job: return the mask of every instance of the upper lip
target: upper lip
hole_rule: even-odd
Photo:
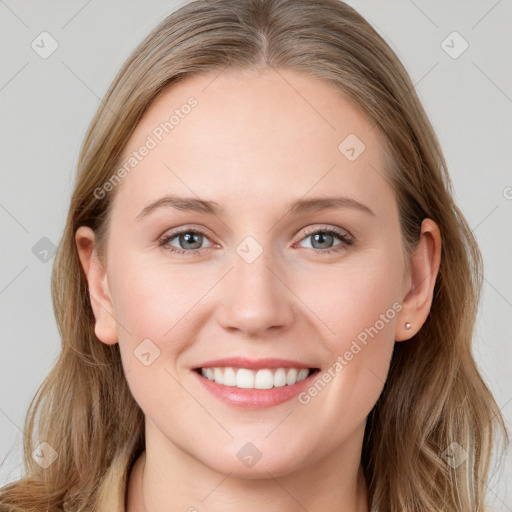
[[[225,367],[229,367],[253,369],[272,368],[296,368],[301,369],[303,368],[308,369],[313,368],[313,366],[292,360],[273,358],[251,359],[243,357],[230,357],[204,362],[194,368]]]

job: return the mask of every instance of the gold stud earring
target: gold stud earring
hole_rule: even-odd
[[[409,328],[410,330],[412,326],[411,323],[407,322],[405,324],[405,329],[409,330]]]

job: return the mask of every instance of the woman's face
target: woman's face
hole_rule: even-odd
[[[399,310],[411,284],[402,249],[397,204],[385,175],[383,146],[377,129],[347,100],[327,84],[291,71],[229,72],[188,78],[162,93],[141,120],[123,152],[120,166],[131,159],[132,166],[116,186],[107,248],[106,275],[115,326],[97,330],[104,343],[118,341],[129,387],[146,417],[147,440],[169,446],[218,471],[247,477],[276,476],[313,465],[344,450],[359,451],[367,416],[379,396],[385,382],[397,332],[407,320]],[[318,370],[294,385],[310,369]]]

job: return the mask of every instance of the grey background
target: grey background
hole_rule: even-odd
[[[44,262],[40,252],[59,242],[67,211],[80,144],[95,110],[120,66],[143,37],[182,2],[154,0],[148,1],[37,1],[0,0],[0,145],[1,165],[0,218],[2,233],[0,275],[1,352],[0,363],[0,485],[20,476],[24,417],[30,400],[58,357],[60,342],[52,309],[50,291],[51,251]],[[475,339],[475,357],[510,426],[512,417],[512,259],[512,120],[512,4],[511,0],[451,1],[403,0],[353,0],[348,2],[370,21],[404,62],[443,146],[454,185],[455,196],[480,243],[485,263],[485,280]],[[512,463],[509,449],[507,463],[489,484],[489,498],[494,510],[512,510]],[[30,46],[43,30],[51,34],[60,46],[51,56],[44,60]],[[469,43],[469,48],[455,60],[446,53],[440,44],[455,30]]]

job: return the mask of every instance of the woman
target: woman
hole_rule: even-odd
[[[68,219],[55,261],[52,287],[55,310],[63,341],[62,355],[30,407],[25,448],[28,477],[3,488],[0,510],[97,510],[102,511],[235,510],[481,511],[492,446],[503,421],[494,399],[479,374],[470,350],[481,279],[481,258],[474,237],[453,200],[442,151],[407,74],[390,48],[362,17],[341,1],[214,1],[189,3],[163,21],[129,57],[104,99],[84,141]],[[38,443],[28,443],[40,413]]]

